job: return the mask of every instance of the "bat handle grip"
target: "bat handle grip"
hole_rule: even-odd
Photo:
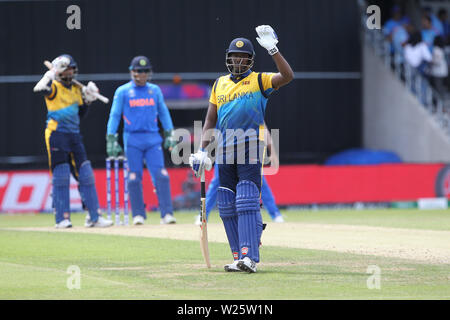
[[[109,99],[98,93],[95,93],[95,96],[101,101],[106,104],[109,103]]]

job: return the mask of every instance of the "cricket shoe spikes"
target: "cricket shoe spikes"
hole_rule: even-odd
[[[224,266],[224,270],[227,272],[242,272],[242,270],[238,268],[237,264],[238,262],[238,260],[236,260],[231,264],[227,264]]]
[[[244,257],[242,260],[238,260],[237,265],[238,268],[242,271],[250,273],[254,273],[257,271],[257,267],[255,262],[249,258],[248,257]]]
[[[67,219],[65,219],[55,225],[55,228],[62,229],[67,228],[71,228],[72,226],[71,221]]]

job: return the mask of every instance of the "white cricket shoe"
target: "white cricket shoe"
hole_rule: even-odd
[[[56,224],[55,223],[55,228],[62,229],[67,228],[71,228],[72,226],[72,224],[70,220],[69,219],[65,219],[60,222]]]
[[[174,224],[176,223],[176,219],[174,218],[172,214],[167,214],[161,219],[160,224]]]
[[[140,215],[136,215],[138,216],[133,217],[133,225],[143,225],[144,223],[144,217]]]
[[[224,266],[224,270],[227,272],[242,272],[242,270],[238,268],[237,264],[238,262],[238,260],[236,260],[231,264],[227,264]]]
[[[99,216],[97,222],[94,222],[90,220],[90,216],[88,215],[87,214],[85,221],[85,227],[98,227],[100,228],[109,227],[113,225],[113,221],[108,219],[102,218],[104,217]]]
[[[282,215],[280,215],[276,216],[273,220],[273,222],[280,223],[284,223],[285,221]]]
[[[242,260],[238,260],[237,265],[238,268],[242,271],[250,273],[254,273],[257,271],[257,267],[255,262],[249,258],[248,257],[244,257]]]
[[[195,219],[195,220],[194,224],[198,226],[201,226],[202,222],[201,215],[197,215]]]

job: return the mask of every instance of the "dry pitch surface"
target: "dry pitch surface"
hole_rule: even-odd
[[[363,226],[302,223],[284,223],[280,224],[270,223],[262,235],[262,243],[266,246],[279,246],[284,247],[322,250],[408,259],[435,264],[450,264],[450,231],[440,231]],[[104,229],[94,228],[75,227],[64,230],[58,230],[52,227],[14,228],[20,230],[51,232],[61,232],[88,233],[171,239],[182,240],[199,240],[199,227],[192,224],[177,224],[170,225],[116,226]],[[208,228],[209,242],[227,243],[223,225],[218,223],[209,223]]]

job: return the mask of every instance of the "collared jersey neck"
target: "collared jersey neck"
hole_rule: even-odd
[[[252,74],[252,70],[249,69],[248,71],[241,75],[235,76],[232,74],[230,74],[230,80],[231,80],[235,83],[236,83],[247,77],[251,72]]]

